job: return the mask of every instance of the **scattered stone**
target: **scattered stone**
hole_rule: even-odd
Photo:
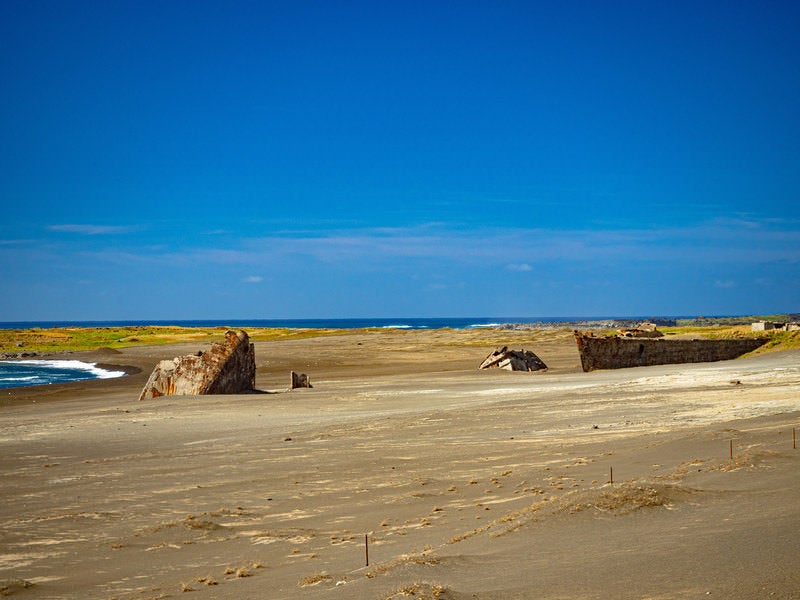
[[[155,368],[138,399],[142,400],[170,395],[236,394],[251,391],[255,388],[255,353],[246,331],[228,331],[225,335],[225,342],[213,344],[209,351],[162,361]]]
[[[546,365],[537,355],[530,351],[520,350],[509,350],[506,345],[502,349],[494,351],[483,362],[479,368],[484,369],[496,368],[514,371],[536,371],[548,369]]]
[[[34,584],[26,580],[20,579],[0,579],[0,596],[9,596],[17,592],[34,586]]]
[[[36,351],[30,352],[24,352],[20,353],[8,352],[2,354],[2,359],[9,360],[17,359],[22,358],[27,358],[40,356],[40,353]]]

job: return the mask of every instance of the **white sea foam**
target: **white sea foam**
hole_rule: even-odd
[[[502,325],[501,323],[489,323],[485,324],[473,324],[468,326],[468,328],[494,328],[498,327]]]
[[[16,361],[5,361],[14,364],[25,364],[45,369],[51,368],[54,369],[70,369],[83,371],[87,372],[97,379],[107,379],[120,377],[126,374],[124,371],[114,371],[100,368],[96,366],[96,363],[90,363],[74,360],[18,360]]]

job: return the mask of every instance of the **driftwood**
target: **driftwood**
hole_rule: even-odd
[[[506,345],[501,349],[495,351],[485,359],[479,368],[484,369],[496,368],[514,371],[536,371],[548,369],[546,365],[534,352],[523,350],[509,350]]]

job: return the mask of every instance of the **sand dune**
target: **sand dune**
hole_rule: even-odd
[[[358,332],[350,335],[257,343],[258,387],[266,393],[236,396],[173,397],[137,403],[138,393],[155,361],[199,349],[190,344],[128,349],[102,360],[130,368],[128,378],[3,391],[0,472],[4,501],[0,507],[0,591],[21,598],[166,598],[188,593],[197,598],[479,598],[800,598],[800,504],[800,451],[792,450],[792,427],[800,427],[800,352],[782,352],[725,362],[581,373],[570,332],[430,332]],[[475,368],[505,334],[510,346],[532,348],[551,368],[545,373],[484,372]],[[290,368],[311,374],[314,389],[285,392]],[[365,535],[369,545],[369,567],[365,563]]]

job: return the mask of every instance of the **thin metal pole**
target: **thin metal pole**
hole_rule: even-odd
[[[613,476],[613,466],[610,466],[610,483],[612,484],[614,483]]]
[[[793,449],[796,449],[796,436],[795,427],[793,427],[792,430],[792,443]]]
[[[733,460],[733,440],[730,440],[730,459]]]
[[[368,538],[368,534],[365,534],[365,557],[366,565],[368,568],[369,564],[369,557]]]

